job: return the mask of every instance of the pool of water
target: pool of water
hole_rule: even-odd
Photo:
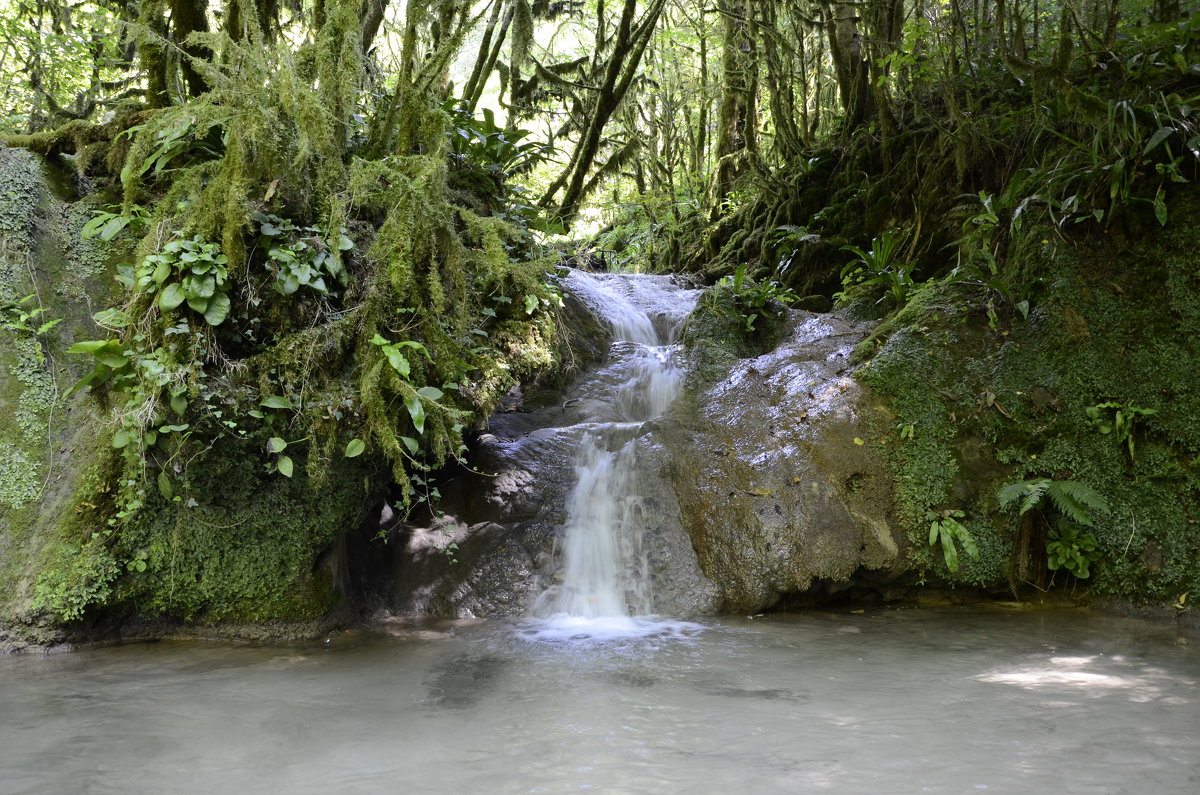
[[[0,658],[0,793],[506,793],[591,791],[609,793],[1200,793],[1200,638],[1179,636],[1172,627],[1073,612],[908,609],[716,620],[665,635],[623,640],[545,641],[507,625],[382,624],[377,631],[338,634],[321,643],[272,647],[176,642],[91,649],[70,654]]]

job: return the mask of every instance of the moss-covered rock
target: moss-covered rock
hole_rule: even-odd
[[[1194,191],[1173,203],[1170,227],[1127,241],[1109,235],[1068,242],[1050,228],[1031,226],[1013,238],[1008,259],[1009,279],[1023,291],[988,316],[982,288],[949,282],[928,284],[902,315],[890,321],[863,379],[887,398],[896,418],[889,447],[903,526],[916,550],[915,564],[929,577],[1029,593],[1052,586],[1140,602],[1164,602],[1200,588],[1200,485],[1195,467],[1200,448],[1200,375],[1196,372],[1200,282],[1196,279],[1195,252],[1200,245],[1200,204]],[[1109,511],[1096,514],[1093,534],[1100,552],[1088,579],[1077,581],[1064,570],[1047,571],[1045,546],[1056,514],[1049,504],[1034,512],[1032,527],[999,510],[995,493],[1003,484],[1036,478],[1089,484],[1107,500]],[[982,554],[956,572],[947,572],[936,550],[925,545],[930,512],[959,509]],[[1132,443],[1104,430],[1119,411],[1132,418]],[[1028,299],[1028,319],[1012,306]]]

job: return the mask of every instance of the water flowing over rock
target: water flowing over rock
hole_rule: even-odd
[[[700,291],[681,288],[670,277],[570,274],[562,284],[579,310],[591,314],[591,328],[608,328],[612,337],[606,356],[542,406],[524,405],[515,395],[513,410],[495,414],[479,439],[473,468],[488,475],[466,475],[443,487],[445,516],[427,527],[409,529],[389,605],[396,613],[469,616],[522,615],[533,604],[535,615],[702,614],[723,610],[754,611],[820,582],[845,583],[865,569],[886,577],[903,562],[889,524],[891,490],[882,456],[865,443],[873,407],[849,372],[849,353],[870,329],[865,325],[794,311],[784,326],[784,340],[772,351],[753,358],[713,357],[720,340],[690,339],[687,351],[664,345],[696,303]],[[611,530],[609,535],[580,535],[580,525]],[[688,374],[683,396],[677,398],[684,367]],[[599,579],[617,583],[612,591],[595,585]]]

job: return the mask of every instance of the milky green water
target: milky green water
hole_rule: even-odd
[[[0,793],[502,793],[586,791],[612,793],[1200,793],[1200,638],[1179,637],[1171,627],[1071,613],[906,609],[860,614],[817,614],[713,621],[688,636],[597,643],[531,642],[502,624],[415,627],[396,624],[311,645],[256,647],[184,642],[96,649],[61,655],[0,657]]]

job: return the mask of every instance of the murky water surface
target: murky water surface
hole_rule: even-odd
[[[909,609],[860,614],[819,614],[717,621],[662,637],[606,642],[541,642],[503,625],[386,627],[378,633],[348,633],[308,646],[241,647],[206,643],[167,643],[89,650],[67,655],[0,657],[0,793],[491,793],[595,791],[609,793],[1197,793],[1200,781],[1200,639],[1179,637],[1172,628],[1082,614]]]

